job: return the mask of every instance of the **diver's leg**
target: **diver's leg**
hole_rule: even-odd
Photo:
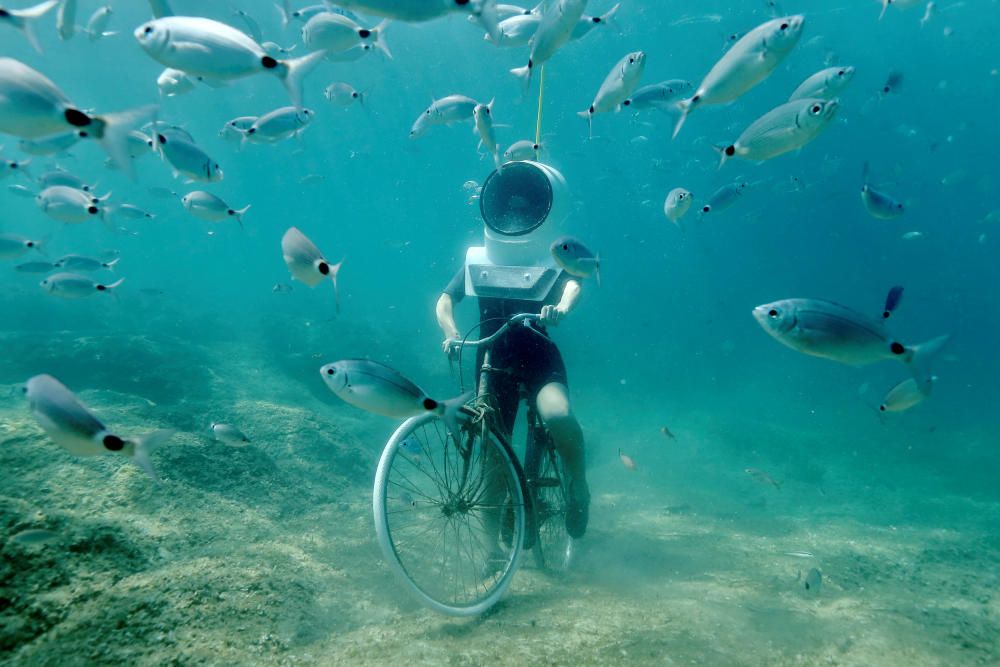
[[[569,478],[570,497],[570,505],[567,517],[567,530],[573,538],[583,537],[588,522],[590,497],[585,472],[585,456],[582,429],[572,413],[567,388],[562,382],[549,382],[540,389],[537,395],[536,402],[539,415],[545,424],[556,448],[562,459]]]

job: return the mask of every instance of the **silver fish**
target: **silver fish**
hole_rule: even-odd
[[[886,11],[890,5],[902,9],[906,9],[914,7],[925,1],[923,0],[881,0],[882,8],[879,18],[880,21],[884,16]]]
[[[718,213],[727,209],[742,197],[749,186],[747,182],[741,181],[737,181],[732,183],[722,186],[713,193],[702,207],[699,214],[704,215],[711,213]]]
[[[0,133],[9,134],[22,139],[38,139],[75,131],[79,137],[95,138],[118,166],[129,169],[126,138],[131,124],[136,124],[154,115],[156,107],[147,107],[101,116],[93,116],[77,108],[55,84],[41,73],[14,59],[2,57],[0,61]]]
[[[251,36],[257,43],[263,43],[263,36],[259,25],[256,20],[245,11],[240,9],[234,9],[234,15],[240,17],[246,25]]]
[[[839,101],[806,98],[785,103],[763,115],[743,131],[735,143],[720,149],[720,168],[731,156],[753,161],[761,161],[770,159],[800,148],[817,137],[832,121],[839,107]]]
[[[883,398],[879,406],[880,412],[900,412],[905,411],[921,403],[929,396],[933,383],[937,380],[937,376],[931,376],[922,381],[918,382],[916,378],[909,378],[897,384],[889,390]]]
[[[349,84],[342,82],[334,82],[327,86],[324,91],[324,95],[328,101],[335,105],[345,107],[350,106],[356,102],[364,104],[365,97],[364,93],[358,91]]]
[[[343,261],[331,265],[324,257],[317,246],[295,227],[291,227],[287,230],[282,239],[282,247],[283,257],[293,277],[311,287],[315,287],[328,276],[334,284],[338,312],[340,300],[337,277]]]
[[[85,407],[74,394],[56,379],[48,375],[38,375],[28,380],[24,389],[32,414],[45,432],[52,440],[73,454],[79,456],[95,456],[114,452],[126,456],[155,480],[156,476],[149,457],[150,453],[173,435],[173,431],[161,430],[140,438],[127,438],[114,434]]]
[[[869,181],[869,165],[866,160],[863,169],[863,178],[864,182],[861,189],[861,198],[868,213],[873,217],[884,220],[896,219],[904,214],[905,210],[904,204],[893,197],[874,188]]]
[[[310,49],[318,49],[334,53],[343,52],[361,45],[378,48],[388,57],[392,56],[384,37],[384,32],[388,24],[388,18],[372,29],[363,27],[347,17],[340,14],[326,12],[317,14],[308,20],[301,31],[303,42]]]
[[[303,57],[286,61],[273,58],[254,40],[242,32],[225,24],[207,18],[168,16],[145,23],[134,30],[134,35],[141,46],[150,56],[165,66],[216,81],[227,81],[266,72],[276,74],[285,86],[294,105],[300,107],[302,103],[302,80],[318,63],[325,53],[317,51]]]
[[[15,259],[25,254],[31,250],[42,252],[43,242],[12,234],[0,234],[0,260],[6,260]]]
[[[15,271],[22,273],[35,274],[46,273],[50,273],[56,268],[53,263],[45,261],[35,261],[19,264],[14,267]],[[2,241],[0,241],[0,245],[2,245]]]
[[[443,402],[431,398],[419,387],[394,369],[379,363],[367,360],[343,360],[321,367],[320,374],[328,388],[345,402],[370,412],[397,419],[406,418],[430,412],[436,413],[442,417],[453,434],[457,434],[457,416],[459,408],[469,399],[468,394]]]
[[[410,138],[414,139],[426,132],[431,126],[446,125],[473,118],[474,109],[479,103],[474,99],[461,95],[456,94],[433,100],[431,105],[419,116],[411,127]]]
[[[259,118],[256,116],[241,116],[226,122],[224,126],[219,131],[218,135],[222,138],[231,141],[242,142],[244,132],[254,125]]]
[[[43,529],[30,529],[21,531],[10,538],[10,542],[24,546],[37,546],[50,544],[60,540],[59,534],[49,530]]]
[[[37,196],[34,191],[26,186],[18,184],[8,185],[8,191],[20,197],[29,199],[33,199]]]
[[[907,346],[893,337],[887,330],[883,321],[868,317],[837,303],[819,299],[787,299],[755,307],[752,314],[762,328],[775,339],[796,351],[850,365],[861,366],[893,358],[908,365],[915,378],[922,383],[928,376],[927,361],[944,346],[949,337],[945,335],[916,346]]]
[[[789,98],[789,101],[808,98],[829,100],[839,96],[844,91],[851,81],[855,72],[855,68],[850,66],[838,66],[824,69],[812,75],[803,81],[793,92]]]
[[[25,36],[31,45],[38,53],[43,53],[34,33],[34,23],[58,4],[58,0],[47,0],[31,7],[19,10],[11,9],[3,9],[0,13],[0,25],[8,25],[21,31]]]
[[[66,132],[49,137],[33,140],[23,139],[18,142],[18,146],[21,151],[34,155],[41,156],[55,155],[66,151],[78,142],[81,138],[79,134],[75,132]]]
[[[161,95],[165,97],[175,97],[193,91],[195,87],[195,81],[185,73],[180,70],[168,67],[163,70],[157,78],[156,82]]]
[[[224,179],[224,173],[220,165],[216,162],[195,143],[161,132],[156,135],[158,151],[166,162],[170,164],[174,171],[175,175],[183,175],[194,181],[215,182]]]
[[[541,145],[536,143],[531,139],[517,141],[505,150],[503,156],[505,161],[532,160],[537,158],[538,152],[542,149]]]
[[[587,110],[578,112],[579,116],[587,119],[592,133],[592,119],[594,114],[615,111],[619,110],[624,101],[628,99],[636,87],[645,67],[645,54],[641,51],[635,51],[624,56],[607,75],[590,106]]]
[[[69,186],[55,185],[42,190],[35,198],[37,206],[48,216],[58,221],[70,224],[82,223],[93,217],[105,218],[107,210],[102,204],[110,194],[100,197],[96,197],[89,193]]]
[[[610,25],[613,23],[613,18],[620,8],[620,3],[616,3],[609,11],[602,15],[596,16],[582,15],[573,30],[570,36],[570,40],[573,41],[583,38],[595,28],[599,26]]]
[[[148,212],[134,205],[126,203],[110,208],[109,213],[131,219],[144,219],[151,220],[156,218],[156,215]]]
[[[95,282],[85,276],[71,273],[57,273],[41,281],[40,285],[45,291],[54,296],[66,299],[76,299],[89,297],[99,292],[111,293],[124,282],[124,277],[107,285]]]
[[[103,6],[95,11],[89,19],[85,29],[90,41],[95,41],[104,37],[114,35],[114,32],[108,32],[105,30],[114,12],[110,6]]]
[[[90,192],[94,190],[94,186],[85,182],[84,180],[62,169],[57,168],[48,171],[40,175],[38,179],[38,184],[43,190],[47,188],[59,185],[65,186],[86,192]]]
[[[363,13],[409,22],[421,22],[437,19],[452,13],[462,13],[476,18],[487,32],[496,37],[498,28],[497,7],[497,0],[338,0],[337,5],[342,8],[356,10]]]
[[[511,73],[521,78],[527,86],[530,82],[533,70],[546,62],[568,41],[582,16],[587,4],[587,0],[549,0],[544,5],[541,22],[530,41],[531,50],[527,65],[512,69]]]
[[[496,141],[493,125],[493,117],[492,112],[493,100],[488,104],[477,104],[473,111],[473,116],[476,129],[479,135],[482,146],[493,156],[495,165],[499,168],[500,164],[499,148]]]
[[[76,22],[77,0],[63,0],[57,13],[57,18],[56,27],[61,39],[65,41],[70,39],[75,35],[76,27]]]
[[[31,159],[25,160],[0,160],[0,181],[9,176],[15,174],[21,174],[28,178],[32,177],[29,170]]]
[[[693,198],[690,192],[683,188],[678,187],[671,190],[666,197],[664,204],[664,215],[672,222],[679,225],[681,220],[689,210],[693,202]]]
[[[820,592],[822,581],[821,571],[816,568],[811,568],[808,572],[804,581],[804,586],[805,590],[815,595]]]
[[[216,222],[229,218],[234,218],[243,226],[242,216],[251,208],[250,204],[240,209],[234,209],[217,196],[205,191],[193,191],[184,195],[181,199],[183,206],[194,216],[205,221]]]
[[[673,137],[678,134],[688,115],[697,107],[708,104],[723,104],[738,98],[771,74],[798,43],[804,24],[804,16],[798,15],[770,20],[758,26],[739,39],[712,68],[703,80],[692,97],[679,103],[681,115],[675,127]]]
[[[242,143],[274,143],[301,134],[313,119],[315,112],[310,109],[290,106],[276,109],[258,118],[251,127],[244,131]]]
[[[694,87],[689,81],[677,79],[662,82],[641,87],[636,89],[629,98],[623,101],[622,105],[636,111],[648,109],[659,109],[665,111],[677,111],[676,103],[685,95],[689,94]]]
[[[550,247],[550,251],[557,265],[574,277],[583,278],[595,277],[596,281],[600,285],[600,257],[592,252],[579,240],[568,236],[564,236],[554,240]]]
[[[211,423],[210,430],[214,439],[218,441],[233,447],[243,447],[251,443],[250,439],[239,429],[233,425],[222,423]]]
[[[71,271],[85,271],[89,272],[103,269],[114,270],[114,266],[120,261],[120,257],[116,257],[111,259],[106,260],[102,258],[93,258],[76,254],[70,254],[57,259],[54,263],[55,267]]]
[[[495,40],[488,32],[483,38],[499,47],[508,48],[527,46],[540,25],[542,18],[540,14],[519,14],[504,19],[498,25],[498,36]]]

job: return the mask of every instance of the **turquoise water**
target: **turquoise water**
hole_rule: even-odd
[[[616,22],[562,48],[546,66],[541,159],[564,173],[573,199],[568,229],[601,255],[601,285],[585,280],[581,305],[552,333],[566,360],[575,411],[584,429],[593,506],[576,570],[558,580],[525,566],[496,610],[472,621],[441,617],[412,603],[389,573],[375,540],[370,501],[375,464],[396,422],[347,406],[324,386],[316,371],[337,358],[368,357],[395,367],[439,398],[458,394],[458,382],[441,351],[433,303],[484,230],[465,181],[483,182],[492,169],[468,120],[409,140],[411,123],[433,99],[456,93],[490,101],[501,146],[535,135],[539,77],[527,94],[508,70],[526,63],[527,49],[496,49],[460,15],[423,24],[391,23],[385,36],[395,57],[322,64],[306,79],[305,102],[317,115],[299,139],[241,149],[216,134],[227,120],[288,105],[287,92],[266,74],[161,100],[154,81],[163,67],[141,50],[131,32],[151,16],[146,2],[114,2],[108,38],[59,40],[51,13],[37,24],[41,55],[12,27],[0,25],[0,56],[15,57],[50,77],[78,107],[104,113],[157,103],[159,120],[183,126],[226,172],[221,183],[186,185],[154,154],[136,160],[136,180],[108,168],[98,145],[79,143],[64,156],[32,158],[34,176],[56,164],[158,217],[67,226],[6,187],[37,184],[16,174],[0,183],[0,232],[45,239],[49,258],[117,249],[122,261],[101,280],[127,279],[115,293],[69,302],[42,292],[39,276],[12,269],[34,255],[0,262],[0,538],[0,661],[15,664],[484,664],[996,664],[1000,659],[1000,536],[994,339],[1000,315],[989,289],[998,279],[994,108],[1000,96],[996,1],[941,2],[923,26],[924,6],[881,10],[877,1],[781,2],[783,12],[807,16],[802,40],[771,76],[730,105],[698,108],[672,142],[673,114],[657,111],[597,115],[592,139],[580,117],[610,68],[629,50],[647,53],[643,84],[679,77],[697,83],[729,46],[727,39],[771,18],[766,2],[623,2]],[[831,299],[876,317],[892,284],[907,290],[890,328],[907,344],[952,334],[932,368],[938,379],[929,398],[908,412],[878,417],[879,400],[907,371],[891,362],[856,368],[795,353],[767,336],[750,315],[756,305],[794,296]],[[121,457],[76,458],[43,436],[17,387],[39,372],[55,375],[108,423],[129,434],[170,427],[179,433],[153,456],[160,486]],[[729,142],[827,62],[857,68],[834,123],[803,150],[760,164],[733,160],[720,169],[711,145]],[[339,316],[329,284],[311,289],[289,278],[279,241],[290,225],[305,232],[341,270]],[[272,3],[173,1],[175,13],[208,16],[243,28],[232,7],[250,12],[268,38],[303,55],[298,22],[283,30]],[[732,209],[701,219],[692,210],[682,232],[661,210],[668,190],[683,185],[700,205],[716,188],[739,179],[751,185]],[[206,223],[150,189],[211,190],[235,207],[252,204],[243,222]],[[869,217],[858,195],[866,159],[876,185],[906,203],[906,214],[889,222]],[[332,81],[346,81],[366,94],[365,106],[334,107],[321,94]],[[243,449],[212,442],[205,431],[216,420],[237,424],[253,442]],[[31,545],[11,538],[30,528],[51,530],[55,540]],[[4,159],[26,159],[14,137],[3,136]],[[470,299],[457,309],[463,331],[477,322]],[[904,76],[898,93],[878,95],[892,70]],[[823,573],[819,592],[802,584],[812,567]],[[746,474],[747,467],[767,472],[781,489]],[[591,0],[587,13],[603,14],[613,3]],[[635,472],[621,466],[619,449],[636,461]],[[99,6],[84,0],[79,23]]]

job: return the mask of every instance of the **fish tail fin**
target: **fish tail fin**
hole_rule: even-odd
[[[437,402],[434,410],[445,422],[447,430],[458,441],[460,430],[459,423],[459,410],[474,397],[474,392],[470,391],[461,395],[443,402]]]
[[[735,152],[733,145],[726,146],[714,145],[713,148],[719,155],[720,159],[718,167],[720,170],[728,160],[731,154],[731,151]]]
[[[951,336],[946,334],[907,349],[908,355],[906,361],[915,380],[922,388],[928,386],[933,376],[929,367],[930,362],[943,348]]]
[[[611,27],[619,34],[623,34],[623,30],[616,20],[615,17],[621,6],[620,2],[614,5],[610,10],[600,17],[601,21],[610,27]]]
[[[302,110],[303,80],[316,66],[322,58],[326,55],[325,51],[319,50],[302,57],[279,62],[281,66],[274,69],[281,79],[295,107]]]
[[[277,2],[273,4],[279,13],[281,21],[282,29],[286,29],[290,21],[289,13],[284,6],[280,3]]]
[[[149,105],[124,111],[112,113],[92,119],[94,127],[93,134],[114,164],[131,178],[135,178],[131,159],[129,158],[128,141],[129,134],[133,126],[156,116],[158,109],[157,105]]]
[[[676,106],[680,113],[680,114],[672,134],[672,139],[676,138],[695,104],[695,99],[693,96],[692,98],[678,102]]]
[[[499,25],[499,19],[497,9],[497,0],[473,0],[474,14],[481,26],[491,37],[494,43],[498,42],[501,36]]]
[[[242,217],[251,207],[250,203],[244,207],[240,209],[235,209],[230,211],[230,214],[234,216],[237,220],[243,229],[243,222]]]
[[[336,312],[340,314],[340,299],[338,281],[338,274],[345,260],[343,259],[337,263],[330,266],[330,271],[329,271],[334,288],[335,296]]]
[[[159,430],[132,441],[133,446],[132,461],[152,478],[156,482],[160,481],[152,465],[150,454],[165,443],[174,435],[175,431],[168,429],[163,430]]]
[[[385,19],[370,31],[374,36],[374,46],[381,51],[388,59],[393,59],[393,56],[385,39],[385,30],[391,22],[389,19]]]
[[[120,286],[125,280],[124,276],[123,278],[120,278],[114,282],[104,286],[104,291],[112,292],[112,291]]]
[[[520,79],[521,79],[526,92],[530,87],[533,67],[530,59],[528,65],[516,68],[510,70],[510,72]]]
[[[34,24],[38,19],[49,11],[58,4],[59,0],[47,0],[32,7],[22,10],[18,10],[16,14],[20,28],[26,38],[37,53],[43,52],[34,30]]]
[[[113,272],[115,271],[115,266],[120,262],[120,257],[117,257],[107,262],[103,263],[103,267]]]
[[[882,8],[879,16],[879,20],[882,20],[886,12],[888,7],[892,0],[882,0]]]

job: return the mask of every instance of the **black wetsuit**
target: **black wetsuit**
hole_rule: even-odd
[[[553,341],[549,338],[545,327],[538,323],[532,323],[533,332],[522,326],[513,327],[492,345],[491,352],[491,366],[504,371],[493,374],[490,381],[493,392],[498,402],[497,408],[506,432],[512,433],[519,400],[518,383],[525,385],[528,400],[534,402],[539,390],[549,382],[558,382],[568,386],[567,374],[561,354]],[[544,301],[535,301],[489,297],[479,297],[481,329],[473,338],[488,337],[497,331],[511,316],[521,313],[540,314],[543,306],[558,304],[566,284],[572,278],[563,272]],[[463,266],[443,291],[457,304],[465,297],[465,270]],[[477,352],[476,368],[481,367],[484,350],[480,348]]]

